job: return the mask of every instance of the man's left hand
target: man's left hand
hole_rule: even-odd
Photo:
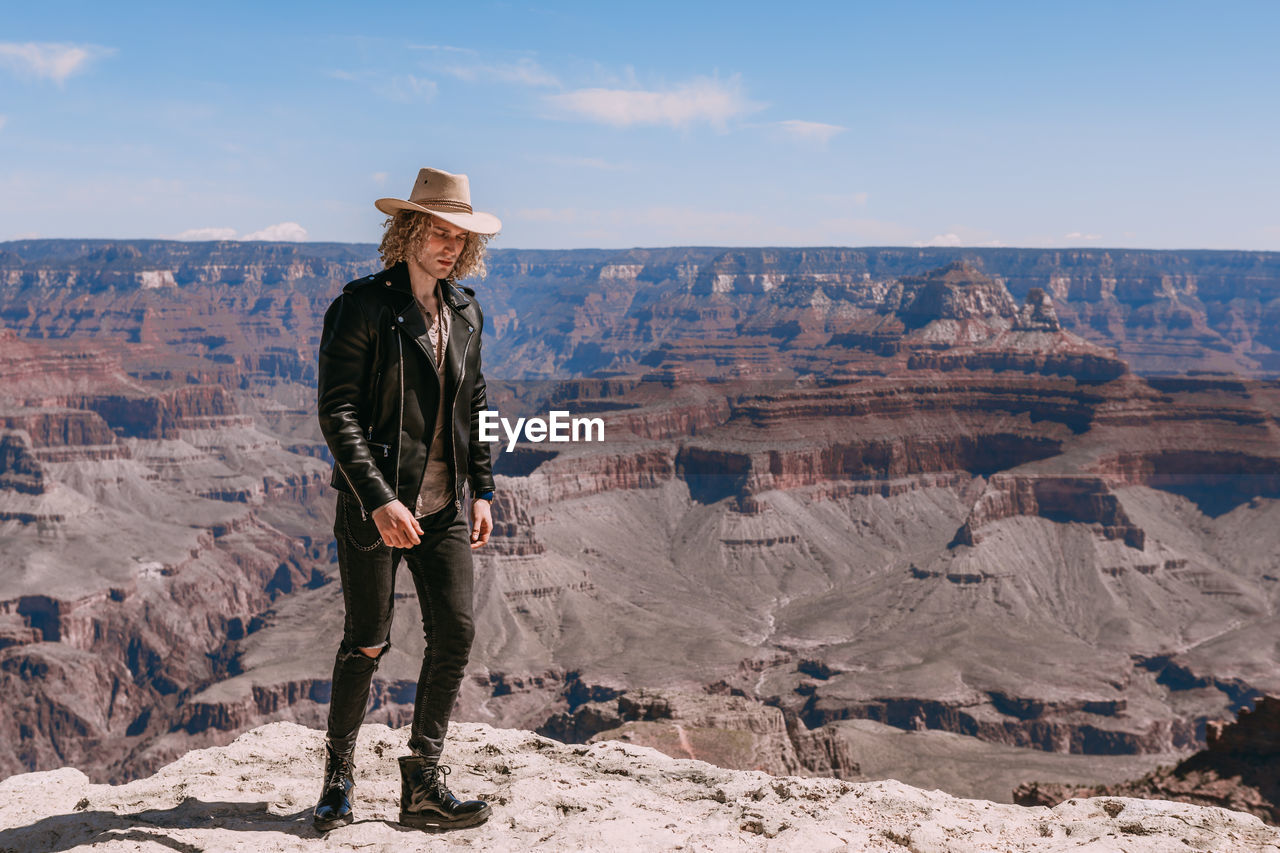
[[[477,549],[484,546],[488,541],[493,528],[490,505],[488,500],[477,498],[471,502],[471,549]]]

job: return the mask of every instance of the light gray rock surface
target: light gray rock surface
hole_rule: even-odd
[[[494,817],[483,827],[435,837],[399,827],[397,754],[404,754],[408,732],[371,724],[363,731],[357,759],[356,823],[330,832],[323,849],[367,851],[465,849],[490,850],[883,851],[929,853],[968,851],[1212,851],[1218,853],[1280,851],[1280,832],[1252,816],[1216,808],[1122,798],[1074,799],[1053,809],[1028,808],[962,799],[893,782],[857,783],[726,770],[696,761],[671,759],[654,750],[616,742],[568,746],[524,731],[456,724],[444,758],[455,770],[449,781],[459,794],[484,797],[494,805]],[[317,850],[318,837],[310,824],[310,810],[318,793],[323,749],[321,732],[282,721],[249,731],[228,746],[193,751],[149,777],[121,786],[95,785],[74,768],[12,776],[0,784],[0,851]]]

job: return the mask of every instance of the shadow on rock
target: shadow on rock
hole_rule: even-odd
[[[311,824],[309,808],[292,814],[278,815],[268,811],[268,802],[205,802],[195,798],[189,798],[169,809],[149,809],[134,813],[118,813],[107,811],[78,811],[46,817],[31,825],[0,830],[0,853],[21,853],[38,849],[54,853],[86,845],[112,841],[150,842],[183,853],[198,853],[207,848],[172,837],[170,830],[193,829],[217,829],[254,832],[273,831],[301,837],[317,835]]]

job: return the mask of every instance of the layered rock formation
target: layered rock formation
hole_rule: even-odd
[[[811,775],[858,778],[859,765],[840,739],[828,728],[810,732],[802,726],[789,727],[782,710],[738,696],[684,694],[643,689],[580,704],[571,713],[552,716],[539,732],[567,742],[593,742],[615,739],[655,748],[669,756],[699,759],[730,769],[752,769],[779,775]]]
[[[712,364],[749,370],[808,355],[819,374],[848,359],[834,348],[856,346],[874,351],[897,345],[892,330],[879,327],[880,311],[902,307],[902,277],[918,277],[957,261],[981,268],[1021,304],[1035,289],[1052,299],[1061,325],[1093,343],[1112,348],[1139,373],[1182,373],[1194,369],[1226,370],[1251,375],[1273,375],[1280,368],[1275,301],[1280,274],[1280,256],[1274,253],[1155,252],[1112,250],[914,249],[849,249],[631,250],[627,252],[512,252],[494,256],[495,283],[485,289],[519,321],[502,328],[512,360],[537,376],[548,363],[572,371],[639,359],[664,342],[677,350],[691,324],[700,332],[686,359],[704,371]],[[992,314],[1008,308],[998,300],[984,303]],[[926,301],[919,306],[931,311],[942,304]],[[607,339],[593,330],[609,328]]]
[[[277,723],[246,733],[228,747],[191,752],[153,776],[119,787],[95,785],[74,768],[15,776],[0,783],[0,848],[8,850],[133,849],[140,843],[182,849],[312,850],[319,840],[330,850],[430,844],[432,849],[541,850],[596,849],[647,851],[655,849],[865,851],[1061,851],[1085,848],[1154,853],[1189,850],[1246,853],[1280,850],[1280,833],[1248,814],[1184,804],[1120,798],[1077,799],[1053,808],[1030,808],[959,799],[893,782],[853,783],[832,779],[803,779],[721,769],[699,761],[675,760],[649,749],[614,741],[571,747],[529,733],[467,724],[456,726],[443,759],[453,768],[448,784],[458,792],[490,801],[494,816],[480,827],[432,837],[398,826],[399,773],[393,756],[406,753],[407,731],[367,726],[357,753],[356,822],[319,838],[308,817],[317,795],[324,754],[321,733],[288,723]]]
[[[491,398],[509,418],[561,409],[606,420],[603,444],[525,444],[498,457],[497,537],[478,557],[478,636],[459,716],[586,738],[613,727],[666,749],[751,767],[847,774],[859,758],[838,735],[863,721],[1069,755],[1162,755],[1200,745],[1207,721],[1227,717],[1276,684],[1275,625],[1280,386],[1267,378],[1278,263],[1272,254],[922,250],[688,250],[556,253],[496,252],[482,284]],[[345,279],[371,269],[371,247],[27,241],[0,258],[0,319],[18,334],[2,341],[15,357],[0,449],[5,559],[37,567],[3,588],[13,689],[59,694],[88,667],[120,676],[85,678],[77,707],[34,712],[9,767],[50,767],[89,753],[123,725],[130,753],[84,769],[109,779],[143,772],[195,745],[227,742],[245,728],[283,717],[321,724],[342,606],[329,561],[324,461],[311,410],[320,313]],[[376,688],[371,720],[407,723],[422,640],[408,608],[401,611]],[[220,569],[208,598],[159,586],[156,599],[114,621],[100,614],[133,599],[133,577],[170,584],[212,559]],[[85,605],[50,581],[64,564],[85,569]],[[637,698],[656,686],[698,702],[661,705]],[[1124,357],[1146,371],[1182,367],[1184,376],[1142,378],[1126,371]],[[700,711],[708,690],[739,709]],[[1188,367],[1237,369],[1255,375],[1184,374]],[[71,636],[101,657],[72,660]],[[21,707],[53,708],[53,701],[22,694]],[[83,542],[105,542],[103,556],[85,559]],[[173,643],[203,637],[184,654]]]
[[[306,507],[325,490],[323,463],[287,452],[270,436],[257,431],[226,389],[215,385],[148,388],[123,372],[119,358],[102,352],[37,343],[0,333],[0,541],[8,570],[0,597],[0,681],[8,698],[0,771],[79,763],[109,777],[153,766],[182,749],[176,742],[164,756],[141,756],[181,718],[181,708],[192,689],[225,677],[237,667],[227,641],[244,634],[280,591],[319,579],[325,551],[267,521],[274,505],[285,508],[280,519],[285,529],[311,526]]]
[[[1253,252],[902,248],[858,249],[682,249],[571,252],[492,250],[489,279],[480,285],[489,323],[486,358],[510,378],[567,377],[637,364],[662,348],[693,339],[695,363],[748,372],[784,363],[823,369],[849,361],[842,346],[894,347],[895,335],[879,327],[887,311],[940,308],[936,293],[915,306],[906,281],[958,262],[983,271],[1007,294],[981,304],[988,315],[1006,314],[1010,305],[1051,299],[1062,327],[1115,352],[1139,374],[1222,369],[1252,376],[1280,372],[1279,254]],[[374,247],[331,244],[265,244],[32,240],[0,243],[0,320],[27,336],[116,338],[165,348],[149,369],[175,376],[243,382],[314,381],[314,346],[321,311],[341,283],[376,268]],[[1028,309],[1015,332],[1052,322]]]
[[[1237,721],[1230,723],[1215,722],[1209,725],[1206,748],[1171,767],[1163,767],[1135,780],[1100,786],[1066,786],[1059,784],[1027,783],[1014,792],[1015,801],[1024,805],[1054,805],[1073,797],[1110,796],[1140,797],[1218,806],[1253,814],[1272,824],[1280,823],[1280,698],[1262,697],[1253,710],[1243,710]]]

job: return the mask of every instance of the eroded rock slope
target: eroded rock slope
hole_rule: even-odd
[[[1280,388],[1270,379],[1277,257],[1263,253],[1032,252],[1025,250],[688,250],[494,254],[490,279],[478,284],[487,311],[486,366],[494,403],[511,416],[563,409],[604,418],[607,441],[593,445],[527,444],[499,456],[498,536],[478,560],[478,643],[459,711],[461,717],[587,738],[623,726],[680,755],[685,746],[643,691],[655,687],[751,704],[713,751],[723,760],[833,773],[858,757],[842,755],[829,730],[860,719],[982,738],[988,744],[1078,755],[1158,755],[1197,748],[1207,726],[1279,687],[1274,642],[1280,524]],[[0,255],[0,316],[8,328],[0,470],[5,578],[0,668],[17,698],[9,769],[79,765],[103,778],[128,778],[199,744],[226,743],[242,730],[281,717],[320,724],[342,607],[329,559],[325,453],[311,413],[319,316],[345,279],[373,269],[372,247],[26,241]],[[377,686],[371,719],[405,723],[422,642],[411,602],[404,602]]]

